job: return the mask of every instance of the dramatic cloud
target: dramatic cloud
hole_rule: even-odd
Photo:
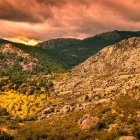
[[[94,35],[98,33],[116,29],[119,30],[140,30],[140,2],[137,0],[116,0],[118,1],[110,0],[25,0],[21,1],[17,0],[0,0],[0,37],[3,38],[22,40],[29,42],[33,42],[33,40],[46,40],[51,38],[62,37],[74,37],[81,38],[90,36]]]

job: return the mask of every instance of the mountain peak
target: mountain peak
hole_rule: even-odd
[[[122,38],[121,37],[121,36],[118,30],[114,30],[114,31],[102,33],[96,36],[98,37],[105,40],[114,40]]]

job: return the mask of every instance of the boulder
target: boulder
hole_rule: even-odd
[[[73,110],[73,107],[69,105],[65,105],[61,110],[60,112],[65,114]]]
[[[80,121],[80,128],[84,130],[88,130],[93,127],[97,127],[96,126],[99,121],[99,118],[90,116],[88,117],[87,117],[84,119]]]

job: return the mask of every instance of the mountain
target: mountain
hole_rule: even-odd
[[[111,99],[114,98],[114,93],[117,97],[117,94],[127,94],[128,91],[136,87],[136,86],[140,86],[139,80],[140,64],[139,65],[140,57],[140,38],[132,37],[134,38],[127,39],[115,44],[116,45],[111,45],[101,50],[96,54],[92,56],[84,62],[74,68],[70,74],[70,76],[64,78],[63,81],[61,78],[60,82],[61,83],[57,82],[54,87],[57,92],[58,93],[63,95],[63,94],[75,96],[80,94],[80,97],[83,93],[83,95],[94,94],[91,96],[102,96],[102,98],[106,98],[106,97]],[[140,93],[136,93],[135,96],[138,94]]]
[[[32,94],[36,92],[37,93],[47,92],[49,88],[52,84],[48,77],[50,77],[56,73],[62,72],[64,71],[61,65],[58,64],[57,61],[52,59],[43,49],[31,46],[15,43],[9,41],[1,40],[0,51],[0,91],[7,91],[12,90],[12,89],[20,92],[21,93]]]
[[[62,38],[49,40],[38,44],[38,46],[48,51],[49,55],[53,57],[58,60],[58,62],[64,66],[67,69],[71,68],[79,64],[85,60],[92,55],[96,53],[103,48],[109,45],[113,45],[113,44],[118,42],[124,39],[127,39],[131,37],[140,37],[140,31],[136,32],[126,31],[119,31],[115,30],[115,31],[103,33],[98,35],[81,40],[73,39],[68,39]]]
[[[49,73],[58,71],[62,69],[61,67],[62,67],[61,65],[57,64],[57,61],[50,58],[44,50],[40,48],[32,46],[29,46],[21,44],[8,41],[2,40],[1,41],[0,50],[0,54],[2,59],[0,60],[1,62],[1,68],[4,68],[4,71],[7,69],[3,67],[5,65],[7,68],[12,66],[15,64],[17,64],[20,68],[21,66],[21,70],[26,72],[27,70],[28,72],[30,71],[35,74],[41,72],[42,73],[44,72]],[[40,68],[40,71],[39,70]]]
[[[0,39],[0,45],[8,43],[10,43],[10,41],[2,39]]]
[[[134,37],[132,38],[126,39],[115,44],[102,49],[97,53],[92,56],[82,63],[74,68],[69,72],[62,75],[56,80],[53,83],[54,85],[51,91],[50,96],[51,100],[45,104],[45,108],[38,113],[37,117],[39,121],[33,123],[29,123],[23,127],[19,129],[17,134],[16,139],[21,139],[24,135],[25,139],[37,137],[37,138],[52,139],[65,139],[63,140],[72,139],[83,139],[116,140],[140,140],[140,79],[140,37]]]
[[[79,43],[81,41],[77,39],[67,38],[59,38],[57,39],[52,39],[39,44],[38,45],[45,49],[49,48],[50,49],[60,49],[58,48],[62,49],[60,48],[65,48],[65,46],[67,46]]]
[[[0,139],[13,139],[17,140],[38,139],[56,139],[60,140],[75,139],[84,140],[88,139],[111,140],[121,140],[125,139],[136,140],[140,139],[140,79],[140,37],[134,37],[122,40],[112,45],[104,47],[104,43],[116,42],[116,40],[121,40],[117,30],[112,33],[105,33],[92,38],[82,40],[68,39],[65,43],[65,39],[54,40],[47,44],[47,49],[45,49],[39,46],[30,46],[4,41],[2,39],[2,43],[0,46],[0,120]],[[80,42],[85,42],[84,46],[86,45],[90,47],[92,43],[100,43],[101,47],[97,47],[95,55],[94,53],[86,60],[69,71],[64,73],[63,67],[57,57],[58,56],[53,56],[50,50],[54,50],[64,48],[66,44],[71,46],[74,43],[76,47]],[[132,32],[125,33],[121,32],[121,37],[126,36]],[[51,45],[57,43],[56,48]],[[63,41],[65,45],[62,48]],[[134,36],[137,36],[136,31]]]
[[[78,46],[76,45],[79,45],[80,41],[81,40],[76,39],[66,38],[57,38],[59,39],[54,39],[43,42],[38,44],[37,46],[42,48],[47,51],[50,56],[58,61],[59,64],[62,64],[65,69],[69,69],[71,65],[75,65],[74,66],[76,65],[77,58],[78,60],[76,53],[77,55],[76,49],[72,47]]]

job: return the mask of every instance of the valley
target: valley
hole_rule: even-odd
[[[140,140],[140,93],[140,63],[140,36],[139,32],[135,32],[113,31],[82,40],[72,39],[60,39],[44,42],[33,47],[10,42],[2,43],[0,47],[0,97],[0,139],[31,140],[68,140],[86,140],[90,139],[109,140]],[[84,50],[83,52],[78,50]]]

